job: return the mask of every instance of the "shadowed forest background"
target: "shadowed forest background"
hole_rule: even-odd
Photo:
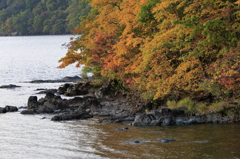
[[[75,28],[80,22],[80,17],[87,15],[90,9],[89,5],[81,0],[0,0],[0,34],[10,34],[16,31],[20,35],[30,35],[53,34],[66,34],[71,32],[71,30]]]

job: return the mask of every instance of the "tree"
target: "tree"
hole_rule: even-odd
[[[239,23],[240,13],[239,5],[240,1],[232,0],[233,1],[213,0],[204,1],[172,0],[151,1],[143,0],[124,0],[118,1],[100,0],[93,0],[91,6],[93,7],[92,12],[80,25],[75,33],[82,33],[82,36],[71,42],[66,56],[60,60],[61,64],[60,67],[64,67],[72,63],[77,62],[77,67],[81,64],[93,67],[100,68],[102,75],[111,78],[115,78],[132,83],[134,87],[151,99],[163,99],[173,94],[179,98],[183,98],[190,95],[210,93],[205,88],[210,84],[216,84],[220,86],[223,93],[227,91],[229,96],[239,96],[239,75],[239,70],[240,66],[239,61],[240,27]]]

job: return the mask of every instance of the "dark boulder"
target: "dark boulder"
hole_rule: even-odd
[[[38,107],[39,104],[37,100],[37,96],[31,96],[28,98],[28,102],[27,105],[28,109],[34,108]]]
[[[5,108],[0,107],[0,113],[6,113],[7,112]]]
[[[146,113],[138,115],[135,117],[134,123],[133,121],[132,125],[135,126],[148,126],[152,124],[150,123],[154,120],[156,120],[156,118],[151,114],[144,114]]]
[[[59,94],[63,94],[66,93],[67,90],[72,84],[67,83],[63,85],[64,86],[59,87],[57,91]]]
[[[36,111],[37,114],[41,114],[50,113],[54,113],[54,109],[50,107],[43,105],[45,106],[42,106],[38,109]]]
[[[57,115],[51,118],[53,119],[50,120],[54,121],[69,120],[80,120],[94,117],[91,115],[83,109],[79,109],[77,110],[72,112],[64,113]]]
[[[28,109],[21,111],[21,114],[27,115],[31,115],[36,113],[36,110],[34,109]]]
[[[69,96],[81,95],[85,95],[89,93],[89,89],[92,87],[89,82],[85,82],[87,83],[78,83],[73,85],[73,84],[67,87],[66,91],[65,91],[64,95]],[[62,88],[63,89],[58,91],[60,92],[61,90],[61,93],[64,89]]]
[[[5,106],[6,112],[14,112],[18,111],[18,108],[15,106]]]
[[[86,109],[90,109],[92,111],[97,111],[101,109],[102,107],[100,103],[97,99],[98,98],[87,98],[87,100],[85,100],[84,105],[84,106]]]
[[[47,92],[45,96],[46,101],[47,100],[51,100],[55,97],[54,93],[50,92]]]

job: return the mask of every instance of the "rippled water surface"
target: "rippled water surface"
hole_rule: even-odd
[[[213,159],[236,159],[240,158],[240,124],[231,124],[221,125],[215,124],[182,126],[160,127],[133,127],[126,125],[108,124],[104,123],[100,124],[96,118],[86,120],[76,121],[54,122],[50,121],[51,115],[21,115],[20,112],[0,114],[0,158],[7,159],[76,159],[84,158],[89,159],[116,158],[141,158],[146,159],[171,158],[180,158],[185,159],[189,158],[196,159],[208,158]],[[35,90],[39,88],[56,88],[62,83],[32,84],[25,82],[37,79],[58,79],[67,76],[74,76],[80,74],[80,69],[76,69],[72,66],[60,70],[55,68],[60,64],[56,61],[65,55],[66,49],[60,45],[64,43],[68,42],[71,35],[63,36],[36,36],[14,37],[0,37],[0,85],[11,84],[22,86],[15,89],[0,89],[0,107],[4,107],[5,105],[26,106],[27,100],[30,95],[37,95]],[[159,142],[163,139],[173,139],[177,141],[166,143]],[[127,127],[130,129],[124,130],[117,130],[115,129]]]

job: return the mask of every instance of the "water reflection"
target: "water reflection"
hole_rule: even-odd
[[[98,123],[98,119],[94,118],[88,120],[57,122],[50,121],[51,116],[47,115],[22,115],[19,113],[9,113],[0,115],[1,126],[0,137],[0,150],[1,158],[7,159],[30,158],[43,158],[74,159],[85,158],[89,159],[118,158],[131,158],[135,159],[142,158],[191,158],[219,158],[239,158],[240,154],[239,149],[240,143],[239,124],[230,124],[222,125],[216,124],[198,125],[182,126],[160,127],[134,127],[128,126],[129,130],[117,130],[117,128],[125,128],[127,125],[122,125],[102,123]],[[163,139],[174,139],[177,140],[165,144],[159,141]],[[41,119],[46,116],[48,119]],[[134,142],[139,140],[139,143]]]
[[[95,119],[88,123],[87,121],[81,122],[73,122],[67,126],[73,131],[75,131],[75,135],[79,134],[78,142],[80,151],[99,156],[109,158],[238,158],[240,155],[238,148],[240,145],[239,135],[240,124],[220,125],[215,124],[201,125],[183,126],[179,127],[175,126],[171,127],[131,127],[127,130],[116,130],[116,129],[125,126],[113,124],[99,124]],[[169,143],[164,143],[158,142],[162,139],[167,139],[167,138],[177,140]],[[83,129],[77,126],[85,123],[89,126]],[[133,141],[139,141],[140,143],[133,144]],[[69,126],[72,124],[76,126]]]

